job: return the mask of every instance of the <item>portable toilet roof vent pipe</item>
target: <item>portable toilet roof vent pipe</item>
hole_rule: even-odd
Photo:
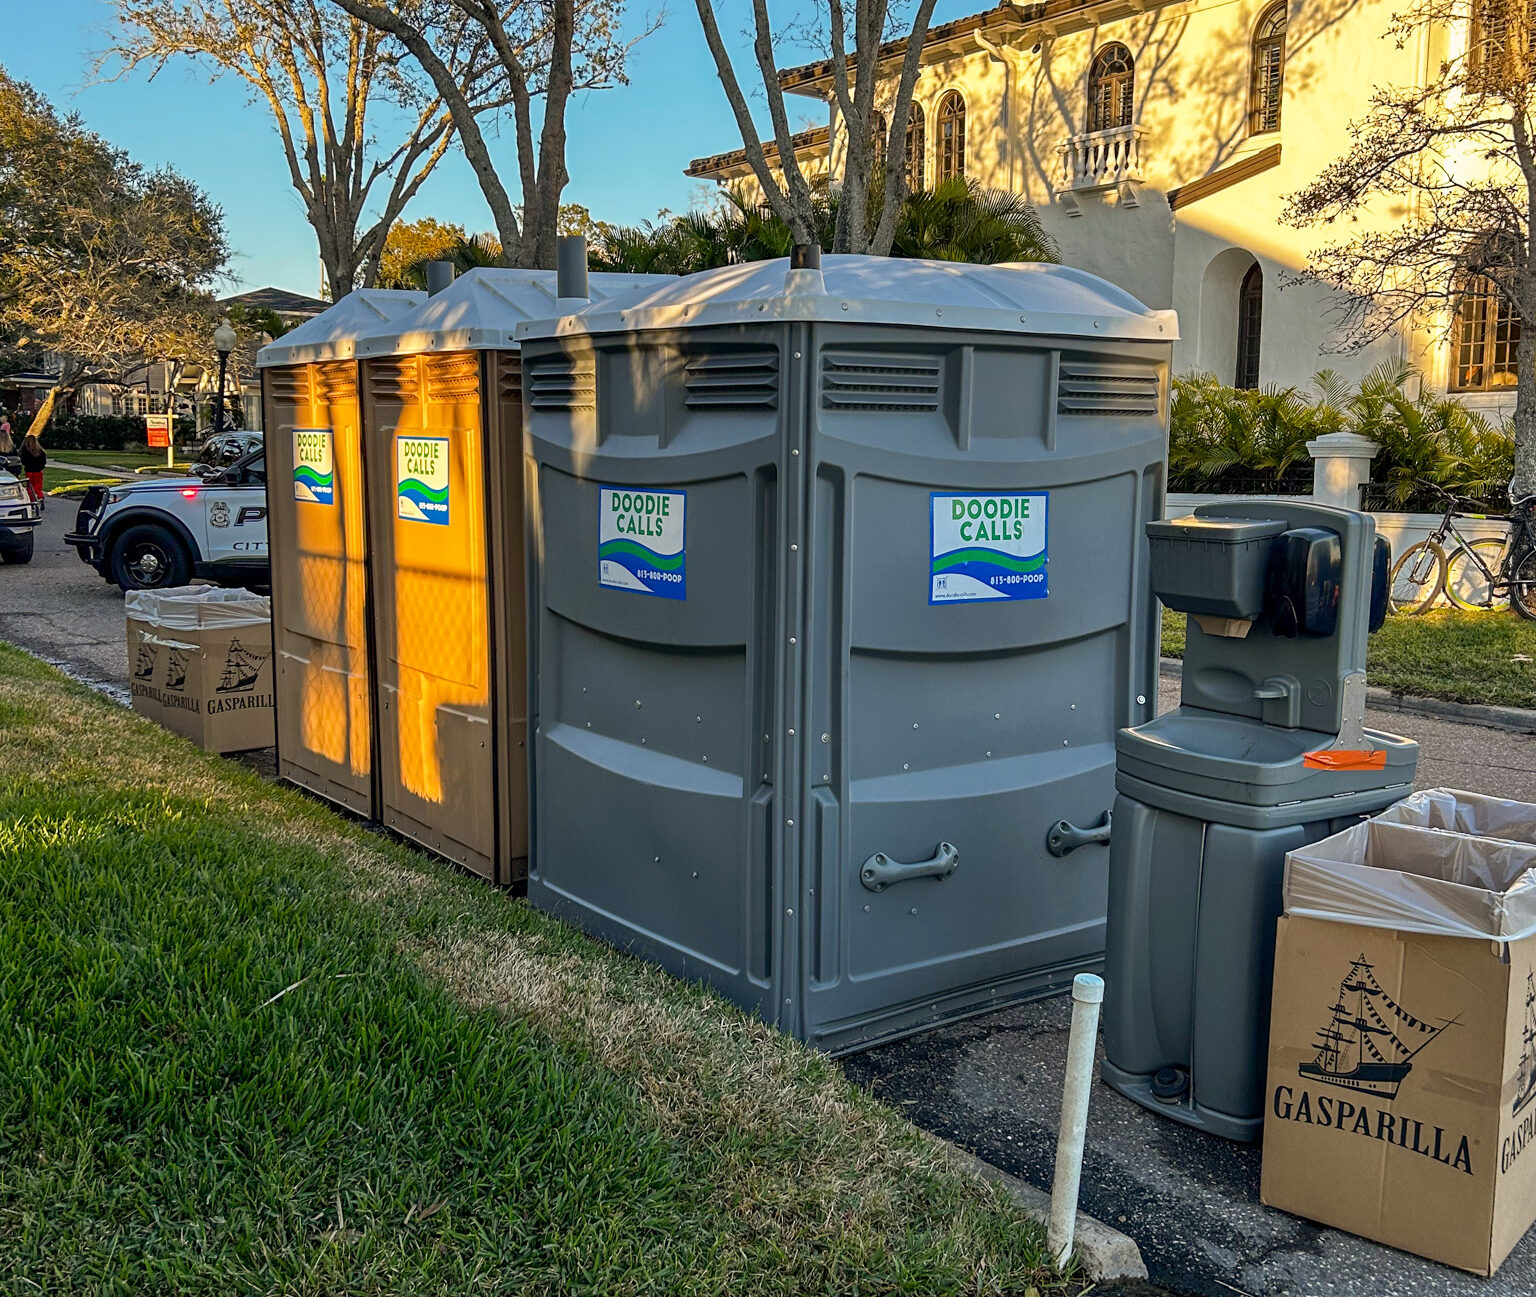
[[[366,818],[377,815],[373,711],[375,705],[367,620],[366,525],[364,514],[356,340],[414,309],[426,299],[422,292],[363,289],[348,294],[325,311],[265,346],[257,355],[262,381],[268,496],[278,776]]]
[[[1158,612],[1147,585],[1146,524],[1162,515],[1169,362],[1177,324],[1100,279],[1056,265],[983,266],[803,252],[788,259],[717,268],[521,326],[527,455],[532,777],[531,901],[688,978],[697,978],[786,1031],[831,1051],[853,1050],[936,1022],[1061,989],[1103,956],[1115,731],[1154,715]]]
[[[1201,505],[1192,516],[1149,523],[1152,590],[1170,611],[1188,614],[1181,702],[1176,710],[1119,734],[1104,1019],[1105,1080],[1133,1100],[1188,1125],[1238,1140],[1257,1140],[1262,1128],[1274,947],[1286,853],[1321,839],[1395,803],[1412,789],[1418,744],[1364,728],[1366,639],[1386,615],[1389,551],[1366,514],[1295,501],[1251,499]]]
[[[356,339],[362,382],[373,654],[378,687],[379,819],[393,830],[495,882],[518,884],[527,860],[527,803],[522,386],[516,327],[559,310],[555,271],[477,268],[462,275],[407,314]],[[593,298],[663,280],[657,276],[593,275],[587,290]]]

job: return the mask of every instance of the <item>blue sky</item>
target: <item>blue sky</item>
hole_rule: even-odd
[[[170,66],[151,82],[146,74],[107,84],[91,84],[92,54],[108,45],[112,7],[107,0],[51,0],[47,5],[5,0],[6,22],[0,60],[11,74],[30,81],[64,110],[78,111],[89,126],[148,165],[168,163],[201,184],[224,209],[232,246],[234,289],[270,284],[311,294],[320,287],[317,252],[267,110],[249,102],[244,83],[229,78],[213,84],[186,64]],[[599,219],[630,223],[655,216],[659,209],[686,210],[699,186],[682,173],[690,159],[740,145],[691,3],[675,0],[665,24],[630,55],[630,86],[584,95],[573,101],[568,118],[568,202],[582,203]],[[477,230],[491,228],[490,216],[466,161],[456,152],[447,157],[406,213],[407,218],[429,214]],[[825,121],[825,111],[813,99],[790,99],[797,127]],[[986,7],[987,0],[971,4],[941,0],[935,22]],[[510,189],[516,180],[509,132],[505,147],[493,148]],[[747,5],[722,0],[722,28],[729,36],[734,12],[747,22]],[[632,0],[631,17],[637,24],[647,9],[645,0]],[[747,85],[751,64],[738,59],[739,76]]]

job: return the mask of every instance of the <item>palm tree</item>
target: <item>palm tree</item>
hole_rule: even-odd
[[[457,240],[447,251],[422,258],[408,266],[400,277],[400,287],[426,290],[426,267],[429,262],[446,261],[454,266],[456,275],[472,269],[505,265],[501,245],[492,233],[481,233]]]
[[[903,207],[891,255],[984,263],[1059,260],[1059,254],[1031,205],[1004,190],[985,190],[971,180],[955,179],[941,183],[934,191],[910,195]],[[751,203],[741,189],[730,191],[722,208],[616,230],[591,257],[594,270],[683,274],[719,266],[788,256],[794,242],[793,232],[767,207]],[[831,248],[839,209],[837,193],[824,188],[814,195],[813,214],[822,249]]]

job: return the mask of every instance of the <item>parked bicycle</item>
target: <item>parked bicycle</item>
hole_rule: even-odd
[[[1536,494],[1514,502],[1508,517],[1458,510],[1458,506],[1477,506],[1480,502],[1455,495],[1430,482],[1420,482],[1445,500],[1445,512],[1432,534],[1404,550],[1392,567],[1390,579],[1392,611],[1426,612],[1442,594],[1456,607],[1468,611],[1492,610],[1507,598],[1519,616],[1536,621]],[[1503,521],[1509,525],[1506,538],[1469,538],[1456,526],[1457,520]],[[1447,538],[1454,538],[1456,548],[1447,551]]]

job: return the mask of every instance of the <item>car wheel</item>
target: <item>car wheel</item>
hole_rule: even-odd
[[[113,580],[123,591],[164,588],[185,585],[191,577],[192,564],[184,546],[176,535],[167,528],[153,524],[138,524],[127,528],[113,543],[109,565]]]
[[[7,564],[23,564],[30,563],[34,555],[34,534],[29,530],[25,536],[12,547],[0,550],[0,560]]]

